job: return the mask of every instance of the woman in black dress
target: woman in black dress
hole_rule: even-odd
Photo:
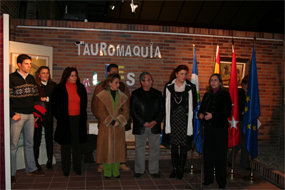
[[[165,120],[164,133],[168,136],[167,140],[171,147],[171,158],[172,162],[173,170],[169,177],[174,178],[182,179],[183,177],[185,164],[187,159],[187,152],[191,146],[193,134],[193,111],[197,105],[197,97],[196,88],[194,84],[187,80],[188,68],[186,65],[179,65],[172,73],[170,80],[165,86],[164,92],[165,102]]]
[[[204,125],[204,185],[208,185],[213,183],[214,177],[214,166],[216,171],[216,180],[220,188],[225,188],[226,182],[226,166],[228,142],[228,122],[227,118],[231,116],[231,100],[229,92],[224,89],[221,76],[218,74],[212,74],[209,80],[209,87],[203,98],[199,111],[199,119],[202,120],[202,125]]]

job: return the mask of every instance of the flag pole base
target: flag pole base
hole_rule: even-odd
[[[254,176],[252,175],[254,174],[249,174],[251,175],[245,176],[244,175],[243,180],[248,181],[251,183],[259,182],[260,181],[259,178],[258,178]]]
[[[193,163],[192,165],[191,163],[190,168],[186,168],[185,171],[185,173],[192,175],[200,174],[201,172],[201,170],[197,169],[195,169]]]
[[[236,174],[232,168],[231,170],[228,174],[228,177],[230,180],[239,179],[241,178],[241,175],[237,173]]]

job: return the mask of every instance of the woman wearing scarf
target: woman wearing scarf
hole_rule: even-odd
[[[173,170],[169,177],[174,178],[182,179],[184,174],[184,169],[187,158],[187,152],[191,146],[192,142],[193,132],[193,111],[197,105],[197,97],[196,88],[194,84],[187,80],[188,68],[186,65],[180,65],[175,69],[174,69],[171,75],[170,80],[165,86],[164,92],[165,102],[165,119],[164,134],[165,132],[164,144],[170,144],[171,148],[171,158],[172,162]]]

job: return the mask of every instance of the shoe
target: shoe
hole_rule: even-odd
[[[78,175],[82,175],[82,173],[83,172],[79,171],[74,172]]]
[[[52,160],[48,160],[46,164],[46,168],[50,170],[51,168],[52,170]]]
[[[140,178],[143,174],[139,173],[135,173],[134,177],[136,178]]]
[[[160,174],[158,173],[154,173],[156,174],[151,174],[151,177],[156,178],[160,178]]]
[[[11,183],[16,183],[16,177],[15,176],[11,176]]]
[[[116,176],[113,177],[117,178],[120,178],[120,175]]]
[[[63,174],[66,178],[67,177],[69,176],[69,172],[63,172]]]
[[[111,179],[111,177],[109,176],[104,176],[105,179]]]
[[[37,160],[36,163],[36,167],[39,168],[37,169],[42,171],[42,169]]]
[[[32,171],[34,172],[27,173],[28,176],[45,176],[44,172],[38,169],[39,170]]]
[[[225,189],[225,185],[219,185],[219,189]]]
[[[98,166],[97,172],[103,172],[103,166],[104,165],[100,164]]]
[[[204,182],[203,185],[206,186],[207,186],[213,183],[214,182]]]
[[[130,168],[125,165],[127,164],[120,164],[120,169],[122,169],[124,171],[130,171]]]
[[[169,178],[176,178],[176,169],[174,169],[170,175]]]

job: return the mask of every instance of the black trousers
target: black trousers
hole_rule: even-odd
[[[81,151],[80,146],[79,133],[78,133],[80,125],[79,124],[80,117],[78,116],[70,116],[69,119],[70,120],[71,144],[69,144],[61,145],[61,154],[62,170],[65,175],[68,175],[70,171],[71,165],[71,153],[72,155],[72,163],[73,169],[76,173],[80,173],[81,171]]]
[[[214,168],[215,166],[216,176],[216,180],[219,185],[226,185],[226,167],[227,159],[228,137],[228,129],[226,128],[219,128],[205,127],[204,134],[204,182],[207,183],[212,183],[214,179]]]
[[[52,160],[53,154],[53,126],[51,123],[50,125],[46,124],[44,127],[45,133],[45,138],[46,146],[47,156],[48,160]],[[33,147],[35,160],[37,163],[39,156],[39,149],[41,144],[42,134],[42,130],[43,126],[39,126],[35,128],[34,133],[34,143]]]

